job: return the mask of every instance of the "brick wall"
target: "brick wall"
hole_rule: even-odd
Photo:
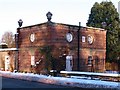
[[[35,57],[35,62],[39,61],[39,60],[42,56],[42,55],[39,51],[40,47],[47,46],[51,46],[52,48],[52,55],[56,60],[56,66],[58,70],[65,70],[65,58],[70,52],[73,57],[73,70],[77,70],[77,34],[78,26],[62,24],[58,23],[43,23],[41,24],[35,25],[21,28],[17,31],[19,34],[18,39],[19,57],[19,70],[22,71],[27,71],[29,72],[34,71],[39,72],[45,68],[45,58],[43,58],[40,64],[35,67],[31,67],[31,55],[34,55]],[[101,29],[91,28],[86,27],[82,27],[80,31],[80,70],[84,71],[88,71],[89,67],[87,66],[88,60],[88,56],[90,56],[90,54],[93,58],[93,63],[94,71],[104,71],[105,69],[105,64],[104,66],[106,51],[106,31]],[[73,36],[73,41],[69,43],[66,39],[66,35],[69,31]],[[87,42],[88,36],[92,36],[93,38],[93,42],[92,44],[88,44],[88,40]],[[31,42],[30,39],[30,35],[34,33],[35,37],[35,38],[34,42]],[[86,37],[85,38],[85,42],[82,42],[82,36]],[[96,56],[98,58],[96,59]]]

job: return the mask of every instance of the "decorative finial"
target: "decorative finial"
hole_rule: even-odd
[[[19,19],[18,23],[19,27],[21,27],[23,23],[22,19]]]
[[[53,13],[49,12],[46,14],[48,21],[51,21],[52,15],[52,14]]]

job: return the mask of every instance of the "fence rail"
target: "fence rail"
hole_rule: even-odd
[[[120,81],[120,74],[116,74],[106,73],[99,73],[89,72],[85,72],[71,71],[60,71],[60,74],[63,74],[70,77],[71,76],[78,76],[91,77],[91,79],[98,78],[101,80],[105,80],[116,81]]]

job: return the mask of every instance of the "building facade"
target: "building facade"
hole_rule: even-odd
[[[16,52],[16,48],[8,48],[6,43],[1,43],[0,46],[0,70],[9,71],[14,71],[15,69],[15,60]]]
[[[100,72],[104,72],[105,70],[106,49],[106,30],[98,28],[88,27],[82,27],[75,25],[71,25],[59,23],[55,23],[48,20],[48,22],[35,25],[18,28],[17,30],[18,36],[17,34],[16,40],[18,48],[18,61],[17,63],[18,71],[31,72],[42,73],[46,70],[50,70],[54,69],[60,71],[60,70],[75,71],[87,71]],[[78,35],[79,35],[79,39],[78,40]],[[78,50],[78,45],[79,45],[79,49]],[[79,55],[78,53],[79,50]],[[78,33],[79,30],[79,34]]]

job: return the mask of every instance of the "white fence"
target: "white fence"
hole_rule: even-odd
[[[86,78],[84,77],[88,78],[86,77],[91,77],[91,79],[95,79],[96,78],[101,80],[105,80],[116,81],[120,81],[120,74],[104,73],[99,73],[89,72],[85,72],[71,71],[60,71],[60,74],[63,74],[69,77],[77,76],[78,79],[78,75],[80,79],[82,77]]]

